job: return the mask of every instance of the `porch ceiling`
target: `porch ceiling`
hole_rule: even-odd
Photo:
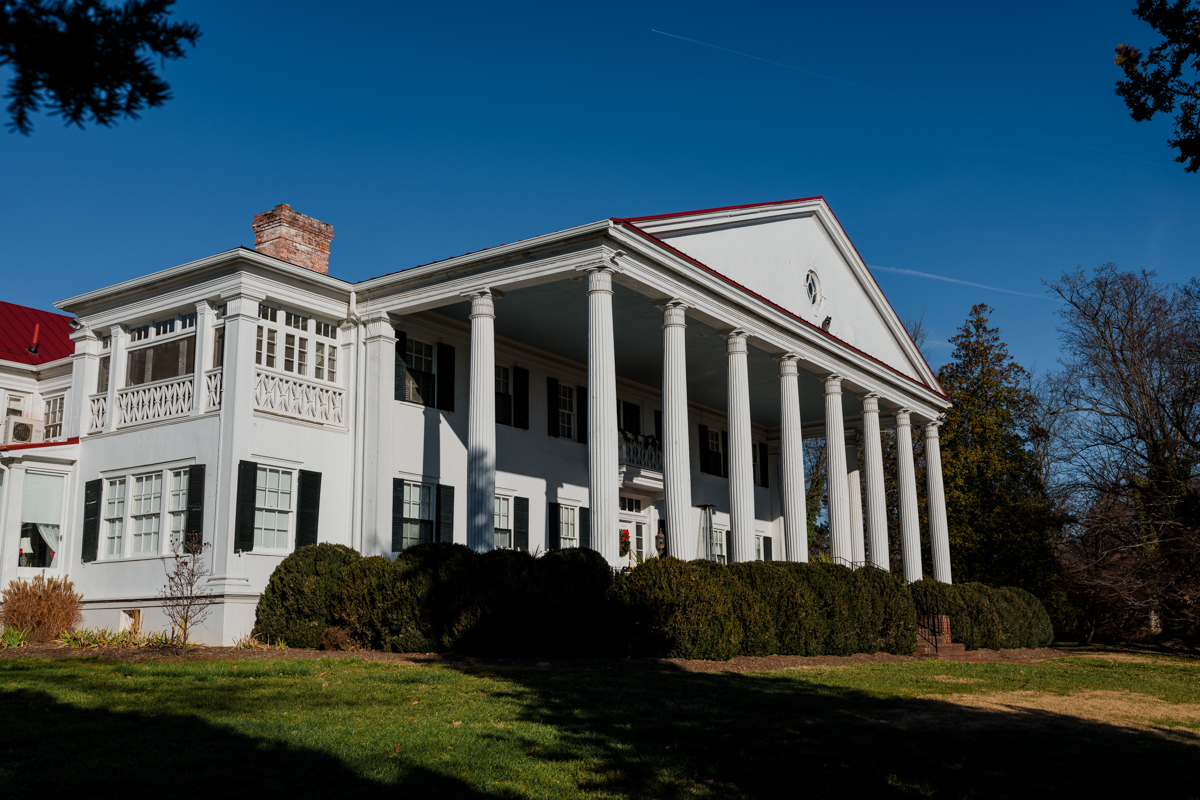
[[[586,366],[588,306],[585,282],[563,280],[512,291],[496,302],[495,333]],[[621,284],[614,284],[613,310],[616,371],[619,377],[657,389],[661,388],[663,361],[662,313],[649,298]],[[687,367],[689,400],[723,413],[726,405],[727,379],[725,343],[715,329],[689,316],[687,332]],[[765,351],[751,344],[748,360],[751,417],[754,423],[777,428],[780,423],[778,365]],[[800,371],[801,416],[806,424],[824,419],[822,376]],[[469,303],[465,301],[437,309],[440,314],[469,324]],[[861,403],[852,393],[843,393],[844,415],[848,417],[861,414]]]

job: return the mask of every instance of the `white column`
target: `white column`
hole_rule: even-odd
[[[201,416],[205,411],[205,404],[207,392],[205,383],[206,379],[205,372],[212,365],[213,341],[213,326],[214,316],[212,308],[207,301],[201,301],[196,304],[195,355],[191,416]]]
[[[781,413],[779,473],[784,525],[784,558],[789,561],[808,562],[808,537],[802,437],[799,395],[797,356],[789,353],[780,358]]]
[[[753,448],[751,433],[747,357],[747,331],[736,329],[723,334],[727,341],[728,379],[727,409],[730,470],[728,480],[730,499],[730,527],[733,552],[726,555],[729,563],[755,560],[755,548],[753,466]]]
[[[852,430],[847,432],[845,441],[846,447],[848,502],[851,543],[851,560],[856,568],[866,562],[860,466],[859,461],[857,431]]]
[[[126,376],[126,347],[128,336],[123,327],[119,325],[113,325],[110,329],[111,344],[109,353],[110,357],[108,397],[107,409],[108,417],[105,427],[105,431],[112,431],[116,429],[120,413],[118,405],[118,391],[124,387]]]
[[[494,298],[487,288],[467,294],[471,301],[471,329],[469,394],[467,528],[467,545],[475,552],[485,552],[494,549],[494,510],[496,461],[495,402]]]
[[[863,440],[866,493],[868,558],[871,564],[886,571],[890,570],[890,563],[887,533],[886,507],[879,411],[879,395],[869,394],[862,398],[864,431]]]
[[[903,573],[905,582],[914,582],[920,580],[922,576],[916,484],[910,425],[910,409],[899,409],[896,414],[896,426],[895,430],[897,455],[898,501]]]
[[[385,311],[367,314],[362,320],[363,352],[362,371],[357,380],[363,391],[361,427],[363,431],[362,470],[361,553],[365,556],[390,554],[394,552],[392,537],[393,499],[393,480],[398,477],[395,464],[396,446],[394,433],[396,336],[393,321]]]
[[[928,509],[934,580],[948,584],[952,582],[948,530],[938,434],[939,422],[933,421],[925,425],[925,447]]]
[[[588,341],[588,431],[590,520],[592,547],[614,566],[619,563],[618,546],[619,508],[618,481],[619,477],[617,436],[615,356],[612,310],[612,268],[600,267],[588,270],[589,337]]]
[[[84,328],[72,333],[70,337],[75,344],[75,352],[72,358],[72,385],[65,402],[63,435],[67,438],[86,436],[89,430],[90,414],[90,395],[95,392],[98,375],[100,341],[90,329]]]
[[[825,391],[826,439],[829,506],[830,554],[835,563],[847,565],[853,560],[851,540],[849,498],[844,433],[841,386],[842,376],[834,374],[827,377],[824,382]]]
[[[663,325],[664,368],[663,375],[663,437],[664,481],[667,531],[671,552],[684,559],[700,558],[704,553],[695,552],[694,538],[689,530],[692,504],[686,375],[686,305],[680,300],[674,299],[662,306],[664,316]]]

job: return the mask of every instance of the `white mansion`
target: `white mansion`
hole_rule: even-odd
[[[166,628],[155,596],[164,582],[164,556],[186,535],[203,536],[213,572],[207,588],[221,599],[199,639],[228,645],[252,628],[258,596],[281,558],[308,542],[338,542],[368,555],[391,555],[419,541],[454,541],[476,549],[592,547],[616,566],[631,563],[631,551],[723,560],[807,559],[803,439],[827,439],[831,556],[842,563],[888,565],[888,515],[898,515],[905,580],[922,577],[917,488],[911,447],[898,448],[898,510],[886,508],[880,426],[894,426],[902,443],[914,424],[924,426],[933,578],[951,580],[937,429],[948,399],[823,198],[629,219],[609,219],[355,283],[327,275],[332,228],[282,205],[255,217],[256,250],[239,248],[57,302],[76,319],[0,303],[0,404],[7,412],[0,455],[0,585],[43,572],[69,576],[84,598],[86,626]]]

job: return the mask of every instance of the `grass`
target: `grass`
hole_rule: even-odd
[[[0,660],[0,784],[6,797],[87,796],[199,796],[498,797],[674,797],[925,796],[944,797],[1129,796],[1200,797],[1200,664],[1165,658],[1112,658],[1065,658],[1032,664],[917,662],[816,668],[769,674],[691,673],[659,668],[413,666],[347,659],[123,663],[92,658]]]

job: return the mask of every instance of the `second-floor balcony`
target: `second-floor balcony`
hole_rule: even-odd
[[[651,436],[637,435],[622,430],[618,435],[618,461],[622,486],[635,486],[653,491],[663,491],[663,458],[661,442]]]

